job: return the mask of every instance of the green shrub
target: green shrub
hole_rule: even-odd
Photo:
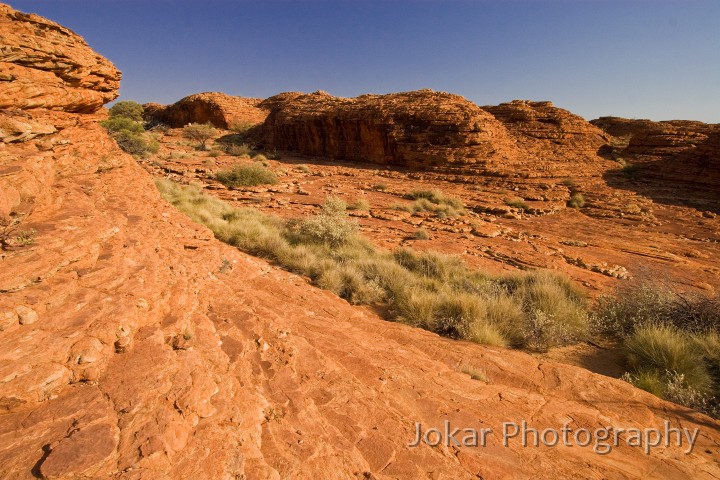
[[[155,138],[151,135],[146,133],[142,122],[143,108],[138,102],[128,101],[123,101],[115,104],[110,110],[110,117],[100,122],[103,127],[107,129],[110,134],[121,148],[128,153],[137,156],[143,156],[157,152],[159,148],[159,144]]]
[[[216,174],[216,180],[229,187],[254,186],[265,184],[276,184],[278,181],[277,176],[271,170],[258,163],[253,164],[237,166],[229,170],[221,171]]]
[[[200,150],[207,150],[206,142],[218,134],[217,129],[209,122],[204,124],[190,123],[183,128],[183,135],[187,138],[198,142]]]
[[[140,122],[124,117],[112,117],[99,123],[112,134],[124,131],[132,133],[142,133],[146,131]]]
[[[117,143],[124,151],[133,155],[142,156],[148,153],[156,153],[159,146],[154,139],[148,139],[146,135],[125,130],[121,130],[113,135],[113,137]]]
[[[109,110],[110,118],[126,118],[138,122],[142,122],[143,120],[144,109],[142,105],[134,101],[119,101],[112,106]]]

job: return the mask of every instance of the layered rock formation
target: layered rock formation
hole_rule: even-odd
[[[541,362],[527,354],[445,339],[425,331],[385,321],[266,263],[216,241],[208,230],[192,223],[159,198],[150,178],[131,157],[121,153],[92,116],[80,116],[43,140],[52,148],[39,151],[36,140],[8,145],[2,161],[2,195],[9,191],[23,192],[24,203],[34,205],[20,227],[37,231],[33,245],[3,252],[0,288],[0,478],[299,478],[488,478],[631,478],[684,479],[718,476],[717,447],[720,442],[720,424],[613,379],[572,366]],[[659,447],[649,455],[624,443],[603,457],[590,447],[523,447],[519,438],[502,445],[502,423],[527,420],[532,428],[637,428],[685,427],[701,429],[695,448]],[[415,426],[444,429],[446,420],[455,428],[492,429],[484,447],[409,445],[415,438]],[[471,379],[462,366],[482,370],[485,380]],[[49,113],[46,121],[66,122],[61,113]]]
[[[288,93],[269,98],[259,105],[271,111],[262,128],[260,140],[263,144],[279,150],[286,150],[312,155],[355,161],[423,168],[474,167],[485,164],[486,160],[507,158],[518,153],[504,126],[491,115],[474,104],[457,95],[427,90],[384,95],[365,95],[355,98],[339,98],[320,91],[310,94]]]
[[[603,117],[590,122],[612,135],[613,154],[616,158],[628,161],[643,169],[642,175],[647,178],[659,178],[676,182],[720,186],[720,124],[706,124],[701,122],[677,120],[656,122],[648,120],[634,120],[615,117]]]
[[[272,111],[260,131],[259,142],[268,147],[311,155],[347,160],[468,173],[483,173],[496,176],[559,177],[577,173],[581,164],[583,174],[597,174],[607,168],[606,162],[596,154],[607,141],[607,136],[599,129],[579,117],[545,102],[516,101],[494,107],[480,107],[458,95],[423,90],[389,95],[365,95],[350,99],[334,97],[322,92],[310,94],[288,93],[269,98],[259,105]]]
[[[0,109],[15,108],[25,109],[42,108],[72,112],[94,112],[104,104],[116,98],[121,74],[111,63],[93,51],[82,38],[70,30],[44,18],[19,12],[4,4],[0,4],[0,37],[2,41],[0,48]]]
[[[211,123],[217,127],[226,129],[261,123],[266,118],[268,111],[258,107],[260,99],[238,97],[216,92],[208,92],[188,96],[171,105],[165,106],[157,104],[144,104],[146,118],[166,124],[174,128],[179,128],[191,123]]]
[[[519,142],[524,153],[531,153],[554,157],[591,157],[597,154],[598,150],[607,143],[608,139],[604,132],[584,119],[566,110],[555,107],[550,101],[536,102],[524,100],[516,100],[508,103],[503,103],[497,106],[483,106],[482,108],[492,114],[508,128]]]
[[[389,323],[322,290],[309,287],[307,281],[216,241],[208,230],[189,221],[160,198],[150,178],[131,156],[122,153],[97,122],[101,115],[36,110],[32,118],[57,130],[40,138],[25,137],[4,145],[0,159],[0,204],[21,230],[35,231],[31,244],[10,246],[0,257],[0,478],[29,479],[126,478],[130,479],[433,478],[634,478],[681,479],[719,477],[720,423],[637,390],[624,382],[565,365],[541,362],[527,354],[449,340],[405,325]],[[526,421],[534,428],[642,428],[699,428],[694,448],[658,445],[649,455],[623,441],[607,455],[598,455],[590,446],[523,447],[520,438],[502,443],[502,423]],[[446,420],[454,428],[493,429],[482,447],[447,445],[410,447],[418,421],[424,430],[445,427]],[[462,370],[481,369],[486,379],[476,380]]]

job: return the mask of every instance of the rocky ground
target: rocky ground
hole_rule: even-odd
[[[13,228],[0,255],[0,478],[55,478],[220,479],[349,478],[520,479],[524,478],[657,479],[720,478],[720,423],[705,416],[661,400],[622,381],[519,352],[446,339],[408,326],[387,322],[261,260],[215,240],[208,230],[188,220],[159,197],[152,180],[158,174],[205,184],[223,198],[287,216],[309,213],[329,193],[370,201],[370,215],[358,217],[365,232],[384,247],[405,243],[456,252],[478,267],[499,270],[524,265],[560,267],[596,291],[622,281],[564,258],[581,257],[586,265],[623,266],[632,277],[646,264],[691,288],[713,288],[718,225],[713,210],[674,206],[640,196],[634,183],[625,179],[627,190],[602,187],[603,176],[584,175],[581,187],[589,205],[578,211],[563,207],[569,193],[562,180],[487,178],[468,183],[448,173],[407,171],[284,155],[267,163],[280,174],[281,183],[268,189],[229,192],[208,178],[213,171],[246,160],[197,152],[172,129],[163,138],[159,154],[143,163],[122,152],[98,123],[105,113],[93,113],[100,103],[116,95],[118,72],[97,56],[105,77],[80,61],[95,55],[76,34],[38,16],[25,16],[0,3],[0,32],[5,40],[20,30],[22,40],[2,46],[0,61],[0,105],[0,217]],[[699,428],[695,448],[659,445],[649,455],[625,442],[606,455],[597,455],[590,446],[522,447],[519,441],[501,442],[502,423],[525,421],[537,429],[584,428]],[[452,220],[410,216],[390,208],[403,192],[428,185],[464,198],[470,213]],[[455,427],[493,430],[484,447],[407,445],[414,440],[416,421],[425,428],[442,427],[447,420]],[[536,213],[522,213],[504,204],[511,192],[526,199]],[[62,52],[66,57],[31,54],[22,46],[31,40],[36,51]],[[430,233],[430,241],[407,240],[421,225]],[[28,73],[16,82],[9,70],[19,65]],[[70,61],[76,80],[65,80]],[[625,213],[630,198],[637,208]]]
[[[607,161],[607,170],[595,176],[516,178],[450,174],[366,163],[355,163],[282,153],[277,160],[263,160],[268,167],[279,175],[280,182],[276,185],[229,189],[213,179],[217,172],[256,161],[225,154],[217,149],[206,152],[198,151],[196,145],[183,137],[181,129],[172,129],[159,136],[162,146],[158,154],[139,162],[154,176],[166,176],[184,183],[200,183],[217,196],[238,205],[249,206],[287,218],[310,215],[329,194],[339,196],[351,204],[359,200],[368,201],[369,211],[351,211],[365,234],[381,246],[389,249],[402,245],[422,250],[431,249],[459,255],[469,264],[493,272],[523,268],[550,268],[565,272],[588,288],[593,295],[608,291],[628,279],[662,275],[668,283],[683,289],[695,289],[715,294],[720,266],[720,222],[709,199],[706,211],[672,204],[646,196],[639,192],[646,184],[643,180],[628,177],[615,162]],[[436,189],[461,199],[466,205],[466,213],[452,218],[440,218],[432,212],[412,213],[397,209],[398,204],[408,206],[413,202],[402,197],[411,191]],[[571,190],[580,192],[586,201],[583,208],[571,208],[566,206]],[[427,231],[430,239],[417,241],[414,237],[419,228]],[[605,180],[614,177],[613,187]],[[507,205],[521,202],[523,206]]]

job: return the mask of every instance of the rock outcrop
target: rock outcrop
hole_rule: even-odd
[[[0,88],[0,109],[15,108],[23,109],[40,108],[86,113],[96,111],[104,104],[116,98],[121,74],[110,62],[93,51],[82,38],[70,30],[36,15],[21,13],[4,4],[0,4]]]
[[[259,105],[271,111],[261,128],[260,141],[271,148],[345,160],[414,167],[423,169],[460,167],[473,168],[484,165],[488,159],[501,159],[518,153],[505,127],[490,114],[461,96],[428,90],[384,95],[363,95],[356,98],[339,98],[320,91],[312,94],[284,93],[266,100]]]
[[[602,117],[591,122],[612,136],[612,153],[615,158],[631,163],[642,170],[643,178],[658,178],[674,182],[720,186],[720,124],[707,124],[702,122],[679,120],[657,122],[649,120],[635,120],[616,117]]]
[[[98,116],[76,117],[71,124],[61,113],[48,113],[45,122],[56,121],[63,129],[42,139],[51,147],[40,151],[35,140],[5,146],[0,192],[22,192],[22,228],[37,231],[32,245],[1,253],[0,293],[0,478],[50,478],[434,478],[631,478],[686,479],[718,476],[717,447],[720,442],[720,423],[663,401],[624,382],[566,365],[542,362],[524,353],[445,339],[425,331],[385,321],[262,261],[215,240],[210,232],[188,220],[159,198],[151,179],[131,157],[122,153],[97,123]],[[677,428],[701,429],[693,451],[673,446],[654,449],[650,455],[623,442],[603,457],[589,447],[523,447],[519,437],[502,444],[502,422],[523,422],[536,429],[625,428]],[[411,446],[417,425],[444,430],[446,420],[453,428],[492,429],[484,446]],[[481,369],[485,380],[475,380],[461,366]]]
[[[227,129],[247,126],[261,123],[266,117],[268,112],[258,106],[262,99],[238,97],[216,92],[207,92],[188,96],[171,105],[165,106],[157,104],[144,104],[146,118],[166,124],[174,128],[179,128],[191,123],[211,123],[217,127]]]
[[[555,107],[549,102],[516,101],[494,107],[480,107],[458,95],[426,90],[386,95],[365,95],[351,99],[334,97],[322,92],[310,94],[286,93],[269,98],[259,105],[272,111],[259,131],[259,142],[268,147],[310,155],[347,160],[469,174],[483,173],[495,176],[545,177],[560,177],[577,174],[597,174],[607,168],[607,163],[597,154],[608,138],[601,130],[567,111]]]
[[[32,119],[57,129],[41,138],[25,137],[4,145],[0,159],[0,204],[21,230],[33,231],[32,242],[0,251],[0,479],[144,478],[251,479],[390,478],[651,478],[671,480],[719,477],[720,422],[663,401],[624,382],[575,367],[541,361],[527,354],[441,338],[431,333],[381,319],[307,283],[305,278],[287,273],[215,240],[209,231],[186,218],[161,199],[150,178],[131,156],[122,153],[98,122],[102,115],[34,110]],[[503,443],[503,422],[524,422],[539,430],[623,428],[699,428],[694,448],[659,445],[646,454],[642,447],[629,445],[627,431],[607,455],[597,454],[597,444],[547,447],[522,444],[520,436]],[[430,428],[491,429],[481,446],[458,446],[450,439],[437,446],[412,446],[418,422],[426,434]],[[464,373],[469,367],[483,371],[481,376]]]
[[[525,153],[532,153],[539,156],[562,157],[593,157],[601,147],[607,144],[608,138],[604,132],[584,119],[566,110],[558,108],[548,101],[538,102],[523,100],[516,100],[495,106],[483,106],[482,108],[492,114],[506,126],[517,140]]]

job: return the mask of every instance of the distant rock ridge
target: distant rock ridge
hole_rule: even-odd
[[[0,4],[0,109],[28,109],[41,108],[78,113],[91,113],[117,97],[121,72],[115,68],[111,62],[94,52],[81,37],[68,29],[37,15],[21,13],[4,4]]]
[[[260,142],[266,147],[337,159],[427,169],[509,176],[539,176],[541,169],[545,175],[561,176],[577,170],[577,162],[582,163],[586,172],[593,173],[602,170],[587,160],[603,162],[596,152],[608,142],[606,134],[580,117],[553,106],[551,102],[534,102],[519,100],[497,106],[481,107],[458,95],[428,90],[383,95],[364,95],[354,98],[333,97],[325,92],[306,94],[293,92],[280,94],[263,101],[260,106],[271,111],[259,133]]]
[[[310,94],[285,93],[269,98],[259,106],[271,112],[260,130],[260,142],[271,148],[337,159],[421,168],[444,166],[467,166],[482,163],[488,158],[501,158],[517,153],[505,127],[491,115],[461,96],[428,90],[384,95],[364,95],[354,98],[335,97],[321,91]]]
[[[164,123],[174,128],[179,128],[191,123],[211,123],[217,127],[227,129],[245,125],[257,124],[263,122],[268,112],[258,107],[261,99],[239,97],[217,92],[206,92],[187,96],[173,104],[165,106],[154,103],[144,105],[146,118]]]
[[[611,135],[612,155],[616,158],[643,168],[643,177],[658,177],[675,181],[720,186],[720,124],[707,124],[699,121],[677,120],[659,122],[643,119],[639,120],[616,117],[601,117],[590,122]]]

